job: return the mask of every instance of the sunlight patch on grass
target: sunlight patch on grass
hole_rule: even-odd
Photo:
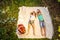
[[[60,2],[60,0],[57,1]]]
[[[60,26],[58,26],[58,32],[60,32]]]

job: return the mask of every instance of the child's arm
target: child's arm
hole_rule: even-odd
[[[37,13],[35,17],[39,16],[38,15]]]

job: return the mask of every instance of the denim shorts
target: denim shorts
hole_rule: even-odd
[[[39,21],[40,27],[45,27],[45,25],[44,21]]]
[[[30,21],[32,20],[29,20],[29,23],[32,24],[34,23],[34,20]]]

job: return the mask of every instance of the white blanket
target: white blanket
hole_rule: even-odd
[[[27,30],[28,29],[28,21],[29,21],[29,16],[30,16],[30,14],[32,11],[35,11],[36,12],[37,9],[40,9],[43,15],[44,18],[44,21],[45,21],[45,27],[46,27],[46,36],[47,38],[51,39],[53,35],[53,25],[52,24],[51,18],[48,10],[48,7],[19,7],[19,13],[18,13],[18,21],[17,21],[17,26],[18,24],[21,24],[21,23],[24,24],[25,28],[26,28],[26,31],[29,31]],[[35,21],[35,34],[36,34],[36,36],[33,35],[33,30],[32,27],[30,27],[30,31],[28,35],[19,35],[18,32],[16,32],[19,38],[45,38],[43,36],[41,36],[41,31],[40,31],[39,21],[37,17]],[[27,33],[27,32],[26,33]]]

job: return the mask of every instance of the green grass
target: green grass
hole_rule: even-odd
[[[41,39],[26,39],[27,38],[19,39],[17,38],[17,36],[15,32],[16,32],[16,27],[17,27],[18,13],[19,12],[19,9],[18,8],[22,6],[29,6],[30,7],[30,6],[33,7],[33,6],[41,6],[41,5],[44,5],[45,6],[44,4],[46,4],[42,2],[42,0],[2,0],[0,1],[0,40],[50,40],[46,38],[41,38]],[[53,18],[56,16],[54,15],[55,14],[55,12],[58,12],[57,9],[55,9],[56,11],[53,10],[49,10],[54,12],[51,12],[51,16],[53,15]],[[56,7],[52,8],[53,7],[53,3],[51,5],[49,3],[47,3],[48,5],[47,6],[50,5],[50,7],[49,8],[54,9]],[[60,23],[57,25],[58,22],[56,22],[56,24],[54,24],[54,28],[57,28],[58,25],[60,25]],[[58,38],[57,35],[55,35],[53,37],[54,40],[55,40],[55,38]],[[60,32],[60,26],[59,26],[58,31]],[[49,1],[46,0],[46,2],[49,2]],[[57,1],[60,2],[60,0]],[[58,29],[55,29],[55,31]],[[57,32],[55,32],[56,34]],[[51,19],[54,20],[54,19]],[[51,3],[51,2],[50,2]],[[54,3],[55,4],[55,3]],[[57,4],[58,5],[58,4]],[[52,6],[52,7],[51,6]],[[60,11],[59,11],[60,12]],[[57,13],[56,13],[57,14]],[[13,19],[13,20],[12,20]],[[54,21],[53,21],[54,22]],[[57,26],[56,26],[57,25]],[[56,27],[55,27],[56,26]]]
[[[60,26],[58,26],[58,32],[60,32]]]
[[[60,2],[60,0],[57,1]]]
[[[21,38],[18,40],[50,40],[47,38],[31,38],[33,39],[29,38]]]

